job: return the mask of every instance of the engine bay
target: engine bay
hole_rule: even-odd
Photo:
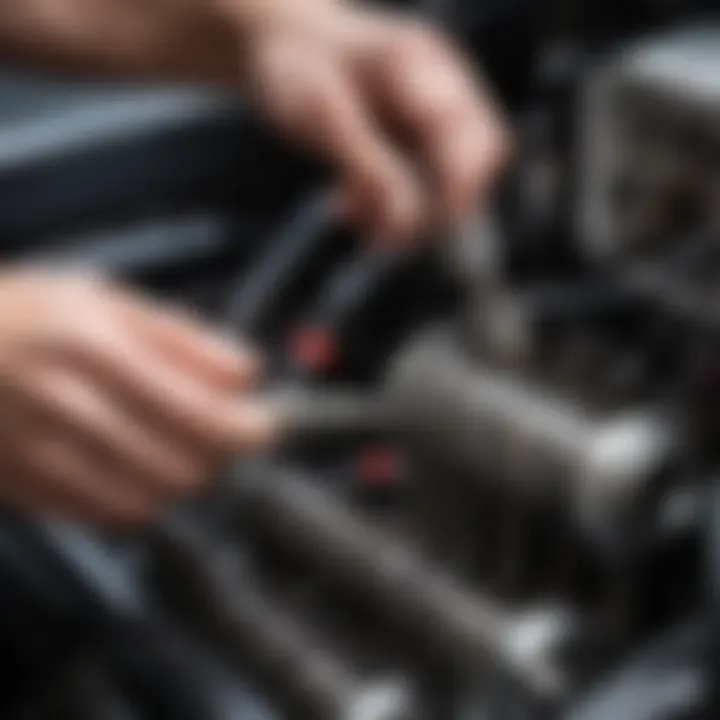
[[[3,581],[18,589],[7,596],[8,651],[28,659],[17,674],[51,675],[50,687],[19,718],[411,720],[579,720],[711,717],[720,658],[719,494],[717,483],[719,310],[716,284],[720,254],[720,22],[671,21],[581,41],[560,24],[535,42],[536,60],[520,82],[504,57],[519,154],[490,213],[409,258],[367,256],[349,230],[333,222],[325,175],[263,138],[233,103],[185,94],[114,96],[113,125],[81,112],[86,86],[69,103],[95,131],[41,141],[25,125],[4,168],[0,146],[0,186],[8,186],[0,226],[10,256],[35,262],[84,264],[186,305],[264,349],[270,366],[261,391],[276,397],[285,417],[283,448],[265,457],[239,459],[204,496],[139,534],[103,536],[66,524],[28,528],[8,520],[0,533]],[[490,21],[449,13],[475,44]],[[79,179],[99,163],[108,169],[105,187]],[[50,202],[27,212],[29,185]]]

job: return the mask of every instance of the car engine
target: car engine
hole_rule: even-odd
[[[459,1],[424,5],[481,60],[513,117],[518,154],[490,210],[410,257],[370,256],[330,212],[329,177],[264,134],[236,101],[195,92],[108,88],[7,74],[0,88],[21,118],[0,117],[0,226],[7,256],[18,261],[88,266],[183,304],[262,348],[271,364],[259,393],[277,405],[283,420],[283,445],[268,456],[238,459],[203,496],[139,533],[103,535],[70,525],[31,525],[7,518],[0,526],[4,655],[18,659],[2,683],[17,718],[163,720],[522,720],[688,719],[715,716],[720,665],[720,495],[716,480],[720,395],[720,306],[715,282],[720,272],[720,17],[671,2],[584,12],[567,3],[475,3]]]

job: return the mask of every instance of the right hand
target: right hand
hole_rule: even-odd
[[[242,396],[255,379],[259,366],[254,356],[226,339],[221,339],[191,319],[96,279],[17,269],[0,274],[0,504],[33,514],[59,515],[77,520],[104,523],[147,521],[166,504],[196,490],[211,478],[219,463],[237,453],[262,448],[272,437],[272,422],[265,412]]]
[[[332,0],[214,0],[223,4],[247,39],[246,59],[248,79],[255,89],[258,102],[273,124],[291,139],[318,153],[340,174],[340,205],[345,216],[355,222],[372,242],[396,247],[416,243],[419,238],[464,224],[485,205],[510,152],[510,136],[503,117],[488,88],[453,41],[441,29],[406,12],[393,13],[355,3]]]

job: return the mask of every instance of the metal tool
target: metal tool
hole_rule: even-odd
[[[262,402],[277,418],[277,433],[282,445],[296,445],[317,440],[327,442],[339,437],[370,435],[389,430],[392,424],[383,399],[370,393],[312,390],[289,384],[263,392],[261,396]]]
[[[471,592],[425,563],[407,547],[356,516],[329,492],[301,475],[260,463],[237,466],[229,483],[238,519],[248,531],[277,544],[321,570],[328,580],[378,611],[432,654],[446,659],[462,672],[501,667],[516,676],[528,691],[543,697],[555,696],[566,690],[564,655],[578,639],[581,629],[578,619],[565,608],[555,606],[517,612],[502,609],[483,596]]]
[[[175,603],[198,620],[206,632],[249,671],[269,690],[280,697],[293,716],[316,718],[320,720],[409,720],[414,717],[412,694],[404,681],[388,679],[375,681],[365,678],[349,666],[345,659],[326,648],[285,608],[279,605],[273,595],[262,589],[261,583],[239,556],[220,543],[214,543],[195,526],[166,523],[158,537],[161,561],[158,570],[164,574]]]

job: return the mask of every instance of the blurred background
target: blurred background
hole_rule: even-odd
[[[6,259],[84,265],[179,302],[269,349],[271,384],[288,391],[288,443],[272,457],[239,468],[215,490],[148,531],[102,536],[79,527],[3,521],[0,525],[0,648],[7,667],[0,677],[1,717],[46,720],[281,720],[371,720],[660,719],[715,717],[720,657],[720,491],[716,486],[720,307],[716,281],[720,259],[720,19],[716,1],[631,0],[588,3],[569,0],[420,0],[401,3],[440,20],[489,76],[519,137],[519,153],[490,216],[467,238],[453,240],[448,258],[430,251],[401,266],[366,261],[350,235],[330,222],[325,171],[281,144],[238,99],[190,88],[149,88],[38,76],[10,66],[0,71],[0,237]]]

